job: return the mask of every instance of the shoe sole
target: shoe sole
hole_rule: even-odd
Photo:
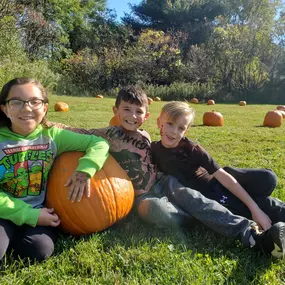
[[[279,223],[278,223],[273,226],[271,235],[274,246],[274,248],[271,252],[271,255],[276,258],[280,259],[284,259],[285,253],[285,224],[281,222]]]

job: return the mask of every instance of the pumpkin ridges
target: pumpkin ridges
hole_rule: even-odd
[[[112,177],[113,170],[112,168],[107,166],[104,169],[105,172],[107,177],[112,180],[112,185],[109,185],[112,187],[113,191],[113,197],[114,201],[116,201],[117,206],[116,210],[117,210],[115,219],[120,219],[121,216],[125,216],[127,214],[126,211],[125,207],[122,206],[129,203],[134,199],[134,196],[128,195],[128,185],[127,180],[119,178],[126,174],[125,169],[124,171],[121,167],[117,172],[116,170],[116,176],[118,177]],[[110,159],[115,160],[112,156]]]
[[[65,231],[69,231],[69,228],[65,226],[64,225],[68,222],[66,221],[70,221],[70,215],[73,211],[74,210],[70,207],[65,207],[67,208],[63,208],[64,213],[65,214],[60,216],[61,222],[60,227]],[[68,187],[66,187],[66,193],[63,191],[56,194],[62,197],[58,199],[54,199],[52,207],[55,209],[56,209],[61,206],[60,203],[61,199],[68,199]],[[75,230],[77,234],[82,234],[82,232],[80,228],[75,224],[73,224],[74,230]],[[59,161],[60,165],[59,166],[61,169],[65,169],[65,166],[62,160]],[[56,169],[54,168],[52,168],[50,174],[48,175],[55,175]],[[72,172],[67,170],[68,175],[70,175],[73,173]],[[71,203],[72,203],[70,199],[69,201]],[[78,158],[80,157],[79,155]]]
[[[95,215],[97,214],[95,213],[94,213],[96,218],[97,223],[101,223],[101,227],[97,227],[96,231],[99,231],[114,224],[116,221],[116,216],[112,214],[116,209],[116,205],[114,205],[113,200],[113,192],[117,190],[112,187],[112,186],[110,182],[106,177],[110,178],[111,179],[108,175],[105,169],[102,169],[101,171],[97,173],[97,178],[100,182],[91,180],[91,190],[93,185],[96,190],[96,200],[93,200],[92,211],[97,212],[104,213],[105,215],[103,219],[102,216]],[[110,189],[110,187],[113,191],[109,191],[106,192],[105,189]]]
[[[108,208],[105,202],[103,193],[104,189],[105,188],[101,185],[103,181],[97,182],[99,181],[91,181],[90,187],[91,186],[92,187],[95,183],[96,185],[96,199],[91,200],[93,201],[92,206],[91,208],[89,203],[89,206],[94,215],[93,221],[100,224],[100,227],[96,227],[96,231],[100,231],[105,228],[112,225],[113,224],[110,225],[109,213]],[[104,213],[106,214],[103,219],[102,216],[96,215],[96,212]]]
[[[116,191],[117,190],[112,187],[113,180],[111,184],[108,179],[103,179],[101,182],[101,186],[99,189],[101,196],[103,204],[102,203],[103,212],[106,214],[105,218],[106,220],[108,217],[108,221],[110,224],[114,224],[116,220],[116,213],[114,216],[114,212],[116,212],[116,201],[114,204],[114,191]],[[108,191],[108,193],[106,193],[105,194],[104,189],[110,189],[111,187],[112,191]],[[106,176],[108,177],[107,174],[106,172]],[[103,196],[104,198],[104,199],[102,198]]]
[[[119,178],[127,174],[126,171],[122,168],[120,168],[116,173],[116,177],[112,177],[113,181],[113,183],[112,187],[118,189],[119,189],[119,191],[114,191],[114,195],[116,195],[116,200],[118,204],[117,215],[117,219],[121,216],[125,216],[127,214],[126,211],[125,207],[122,206],[126,203],[129,204],[133,199],[134,201],[134,192],[132,193],[133,195],[128,194],[128,186],[127,181],[126,179],[122,180],[123,179]],[[107,177],[111,177],[113,170],[114,169],[109,169],[108,166],[105,170],[107,173]],[[115,160],[112,156],[111,159]],[[118,188],[118,185],[120,185],[120,188]],[[119,196],[119,192],[120,190],[120,195]]]
[[[103,230],[111,226],[117,221],[124,218],[131,210],[134,198],[134,192],[131,182],[126,173],[119,165],[113,157],[110,155],[105,164],[101,170],[97,172],[91,180],[91,195],[88,199],[84,193],[81,202],[72,202],[67,200],[68,188],[62,190],[58,185],[58,179],[49,180],[48,189],[54,185],[54,191],[47,191],[47,201],[60,217],[61,221],[61,228],[65,231],[70,232],[75,235],[81,235]],[[68,164],[65,160],[67,157],[59,158],[56,165],[57,170],[53,167],[50,173],[50,177],[61,174],[61,179],[67,179],[73,172],[76,167],[74,161],[78,164],[78,159],[83,156],[83,152],[72,152],[72,158]],[[54,199],[50,200],[49,196],[56,191],[54,195]],[[127,197],[121,198],[122,195]],[[88,217],[85,216],[88,212]]]
[[[126,215],[124,207],[120,207],[123,205],[127,202],[128,204],[129,202],[128,195],[124,195],[126,194],[121,192],[127,192],[125,191],[125,187],[126,186],[122,185],[122,182],[115,178],[114,178],[112,187],[114,188],[118,188],[119,187],[116,185],[121,185],[120,190],[120,195],[116,191],[112,192],[114,193],[114,199],[116,202],[118,206],[116,215],[116,219],[123,215],[123,216]]]
[[[117,210],[116,205],[120,206],[116,198],[117,189],[120,187],[115,187],[114,186],[114,177],[110,176],[113,171],[107,166],[104,170],[105,174],[106,177],[110,177],[109,178],[112,182],[111,184],[110,181],[103,181],[107,184],[108,182],[108,188],[111,188],[110,194],[112,194],[112,197],[108,199],[108,204],[112,206],[112,211],[110,213],[114,213],[114,215],[111,215],[109,214],[110,222],[112,222],[116,221],[119,217],[117,214]],[[112,157],[109,159],[113,160],[114,158]],[[118,183],[117,186],[119,186]],[[121,184],[120,186],[121,189]],[[114,201],[115,203],[112,202]]]

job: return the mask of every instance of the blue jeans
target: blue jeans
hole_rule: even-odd
[[[216,232],[228,237],[238,239],[246,246],[249,246],[249,238],[251,234],[251,228],[256,225],[254,221],[248,219],[234,214],[217,202],[207,198],[197,191],[182,185],[175,177],[168,175],[163,175],[153,186],[149,192],[136,197],[135,205],[139,215],[143,221],[157,226],[162,228],[167,227],[191,226],[199,221]]]

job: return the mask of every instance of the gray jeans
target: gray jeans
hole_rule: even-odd
[[[153,186],[150,192],[141,195],[137,197],[135,203],[138,213],[142,220],[148,223],[153,224],[161,228],[166,227],[188,226],[194,224],[198,221],[209,227],[216,232],[228,237],[238,239],[246,246],[249,246],[249,238],[251,234],[251,228],[256,225],[254,221],[248,219],[234,214],[217,202],[207,198],[197,191],[182,185],[175,177],[168,175],[163,175]]]

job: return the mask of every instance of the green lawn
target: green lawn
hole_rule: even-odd
[[[62,237],[57,244],[55,254],[44,263],[29,266],[18,260],[14,260],[9,256],[5,262],[5,271],[0,273],[0,284],[145,284],[224,284],[274,284],[278,285],[285,284],[285,261],[276,260],[264,256],[249,249],[242,247],[240,243],[223,237],[201,226],[189,231],[181,230],[161,230],[142,224],[132,212],[126,219],[109,230],[78,239],[67,236]],[[236,104],[218,104],[214,106],[208,106],[204,104],[193,105],[196,111],[195,126],[188,131],[188,137],[200,143],[216,160],[222,166],[272,168],[279,177],[279,183],[274,193],[275,197],[285,200],[285,171],[284,167],[285,157],[285,123],[279,128],[262,128],[263,119],[267,111],[274,109],[276,105],[249,105],[245,107],[241,107]],[[61,96],[50,96],[50,108],[48,115],[49,120],[60,122],[74,126],[88,128],[103,127],[107,125],[112,115],[112,107],[115,99],[107,98],[103,99]],[[151,116],[144,126],[154,140],[159,138],[159,133],[156,127],[156,119],[164,102],[154,102],[150,107]],[[225,122],[223,127],[202,127],[202,113],[213,109],[223,114]],[[70,111],[65,113],[54,112],[53,106],[56,101],[66,101],[70,107]]]

